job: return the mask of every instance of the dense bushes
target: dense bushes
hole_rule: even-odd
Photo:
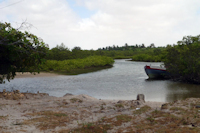
[[[132,56],[132,60],[134,61],[138,61],[151,62],[161,62],[162,60],[161,56],[150,55],[146,54],[140,54]]]
[[[165,48],[145,48],[147,49],[139,50],[135,53],[136,54],[132,56],[132,60],[134,61],[138,61],[151,62],[160,62],[164,60],[165,58]]]
[[[111,65],[115,62],[114,61],[112,58],[103,56],[90,56],[92,57],[88,57],[83,59],[75,59],[59,61],[53,60],[47,60],[46,63],[41,66],[42,71],[55,71],[64,72],[68,72],[79,69],[85,69],[93,67],[101,67],[109,65]]]
[[[166,58],[164,62],[164,63],[167,68],[167,69],[171,74],[172,78],[178,80],[176,79],[186,82],[200,83],[200,35],[195,37],[190,36],[184,37],[183,40],[178,42],[178,45],[170,46],[169,44],[166,49]]]
[[[48,60],[60,60],[78,59],[82,59],[91,56],[104,56],[111,57],[115,59],[125,59],[130,58],[135,55],[138,55],[143,54],[159,56],[160,58],[160,55],[165,48],[166,47],[158,47],[160,48],[152,47],[141,47],[131,46],[123,47],[119,47],[115,48],[115,49],[111,47],[108,49],[89,50],[83,50],[79,47],[75,47],[71,50],[70,50],[62,43],[61,45],[57,45],[56,47],[49,50],[47,55],[46,58]],[[159,61],[161,60],[155,59]]]

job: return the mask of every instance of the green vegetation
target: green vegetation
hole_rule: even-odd
[[[127,122],[131,121],[131,117],[125,114],[120,115],[116,116],[117,121]]]
[[[9,23],[0,23],[0,83],[4,83],[6,78],[9,82],[9,80],[14,78],[17,72],[36,72],[45,71],[50,72],[50,71],[67,74],[77,74],[95,71],[105,68],[111,67],[114,62],[113,58],[114,59],[126,59],[130,58],[134,61],[157,62],[164,62],[164,63],[171,75],[172,79],[185,82],[200,83],[200,35],[196,36],[185,36],[182,40],[177,42],[177,45],[169,45],[166,47],[156,47],[153,43],[146,47],[144,44],[138,45],[139,44],[129,46],[126,42],[124,46],[119,47],[114,45],[103,48],[99,48],[98,50],[83,50],[77,46],[71,50],[67,48],[64,44],[58,45],[54,48],[50,49],[49,50],[43,41],[34,35],[27,32],[22,32],[17,29],[12,28]]]
[[[47,71],[47,72],[51,71],[63,73],[68,74],[78,74],[78,72],[83,73],[85,69],[85,71],[89,70],[91,71],[95,69],[92,69],[98,67],[96,68],[102,67],[100,68],[111,66],[114,62],[114,60],[112,58],[103,56],[92,56],[82,59],[75,59],[59,61],[53,60],[48,60],[42,65],[41,66],[41,70],[43,71]]]
[[[153,55],[143,54],[137,54],[139,55],[134,55],[132,58],[133,61],[138,61],[151,62],[161,62],[162,61],[162,57],[160,56]]]
[[[172,46],[168,45],[166,49],[166,55],[164,63],[171,75],[173,79],[186,82],[196,83],[200,83],[200,41],[200,35],[196,36],[192,36],[182,37],[184,38],[180,41],[178,41],[178,45],[174,45]]]
[[[163,55],[164,47],[159,47],[157,48],[152,44],[146,48],[144,44],[140,45],[134,45],[130,46],[126,43],[125,45],[120,47],[115,45],[104,48],[100,48],[97,50],[83,50],[79,47],[74,47],[71,51],[62,43],[61,45],[57,45],[56,47],[49,50],[47,55],[46,58],[48,60],[61,60],[78,59],[82,59],[91,56],[104,56],[111,57],[114,59],[128,59],[132,58],[135,61],[145,61],[147,59],[148,62],[151,58],[152,61],[161,61],[164,57]],[[138,56],[142,55],[142,57],[144,53],[145,55],[144,59],[136,56],[140,55]]]
[[[3,80],[7,79],[9,82],[9,80],[14,78],[16,74],[16,72],[22,72],[26,71],[31,72],[35,72],[37,69],[39,73],[39,64],[41,64],[44,60],[42,59],[46,56],[47,48],[44,42],[40,39],[34,35],[27,32],[22,32],[17,29],[12,28],[10,24],[8,23],[1,23],[0,21],[0,83],[4,83],[5,81]],[[23,26],[23,25],[24,24],[20,25]]]

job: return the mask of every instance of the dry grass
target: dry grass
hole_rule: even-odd
[[[16,122],[16,124],[12,124],[14,128],[19,127],[16,131],[26,132],[27,125],[34,126],[42,132],[74,133],[102,133],[111,132],[122,133],[120,132],[132,133],[136,132],[141,133],[145,132],[150,133],[156,132],[161,133],[168,133],[175,132],[180,133],[184,132],[191,133],[195,133],[200,132],[200,108],[196,107],[200,104],[200,99],[190,99],[182,101],[178,101],[171,103],[164,104],[161,109],[156,109],[152,107],[148,106],[142,106],[136,110],[133,102],[128,102],[124,101],[115,103],[101,101],[87,104],[87,101],[82,101],[81,99],[69,97],[66,101],[66,99],[57,100],[56,98],[53,102],[53,106],[48,103],[49,105],[41,109],[36,108],[36,105],[32,106],[27,112],[31,111],[32,113],[27,113],[23,116],[27,117],[27,120]],[[25,105],[23,101],[12,101],[13,104],[11,109],[20,108]],[[13,116],[6,116],[8,115],[0,116],[0,124],[5,123],[5,120],[11,119],[9,118]],[[4,107],[9,107],[6,102],[5,105],[1,104],[0,109]],[[10,130],[0,126],[0,130],[6,131]],[[41,108],[45,103],[39,102],[42,106],[38,106]],[[34,111],[42,110],[39,112],[34,112]],[[21,102],[21,106],[19,103]]]
[[[0,120],[6,120],[8,116],[0,116]]]
[[[72,133],[107,133],[107,131],[111,129],[111,125],[107,124],[102,124],[101,122],[98,122],[94,123],[83,123],[80,127],[70,131]]]
[[[83,101],[77,98],[73,98],[69,100],[73,103],[77,102],[82,103]]]
[[[132,117],[125,114],[120,115],[116,116],[117,121],[124,122],[129,122],[130,121]]]
[[[45,111],[43,112],[31,113],[24,115],[27,116],[33,116],[37,117],[29,120],[26,120],[22,123],[25,124],[33,124],[39,128],[41,130],[54,129],[59,126],[66,126],[68,122],[70,122],[73,118],[71,117],[69,118],[68,114],[60,112]]]
[[[137,110],[133,111],[134,116],[135,115],[138,115],[146,112],[152,109],[150,108],[152,107],[150,107],[146,105],[147,106],[144,106]]]
[[[124,105],[121,103],[117,104],[116,103],[115,107],[120,108],[124,108]]]
[[[78,127],[74,129],[63,129],[58,131],[58,133],[66,133],[64,132],[71,133],[105,133],[111,130],[115,129],[116,132],[121,132],[126,131],[127,133],[138,132],[164,132],[169,133],[167,132],[172,132],[183,133],[181,132],[195,133],[200,131],[199,126],[200,128],[200,114],[197,108],[192,108],[187,110],[176,105],[171,104],[169,110],[171,112],[167,112],[164,110],[153,110],[148,106],[144,106],[139,109],[134,111],[132,115],[122,114],[111,117],[104,117],[99,120],[95,122],[78,123]],[[62,112],[57,112],[46,111],[42,112],[35,113],[29,114],[25,114],[36,118],[25,121],[24,124],[33,124],[41,130],[54,129],[57,127],[61,127],[65,128],[70,121],[74,120],[78,120],[76,117],[71,117],[67,114]],[[79,117],[82,119],[91,115],[88,111],[83,110],[78,114],[74,116]],[[117,104],[114,106],[120,108],[124,104]],[[72,101],[77,101],[76,99]]]

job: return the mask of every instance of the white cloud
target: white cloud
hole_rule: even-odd
[[[66,0],[58,0],[60,1],[52,0],[26,0],[15,5],[1,9],[0,17],[2,22],[4,21],[11,22],[12,24],[26,20],[34,26],[30,31],[40,37],[44,39],[45,42],[49,44],[51,48],[62,42],[68,47],[72,48],[75,46],[79,46],[84,49],[95,49],[102,47],[113,45],[123,45],[126,43],[132,45],[144,43],[145,45],[149,45],[154,42],[156,46],[164,46],[175,43],[186,35],[198,35],[200,30],[199,26],[200,20],[200,13],[199,9],[200,1],[196,0],[188,1],[190,0],[170,0],[166,1],[162,0],[110,0],[76,0],[80,6],[84,6],[89,10],[97,12],[95,14],[86,18],[80,18],[69,5]],[[8,0],[0,3],[0,7],[6,6],[6,5],[17,2],[17,0]]]

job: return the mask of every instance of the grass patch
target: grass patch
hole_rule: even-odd
[[[156,110],[152,112],[150,112],[152,113],[145,118],[140,121],[136,122],[135,120],[132,125],[136,130],[135,132],[167,132],[175,132],[180,133],[185,132],[194,133],[199,132],[199,128],[197,127],[189,127],[188,124],[189,126],[191,122],[189,118],[187,117],[182,116],[182,117],[175,116],[172,114],[161,111]]]
[[[9,116],[0,116],[0,120],[4,120]]]
[[[120,108],[124,108],[124,105],[120,103],[121,104],[116,104],[115,107]]]
[[[98,122],[96,123],[86,123],[82,124],[82,126],[71,131],[69,132],[80,133],[107,133],[107,130],[111,129],[111,126],[108,124],[103,124]]]
[[[77,102],[82,103],[83,101],[77,98],[73,98],[69,100],[73,103]]]
[[[70,71],[52,71],[59,74],[68,75],[75,75],[87,73],[94,72],[105,69],[111,68],[114,66],[110,65],[105,65],[107,66],[94,67],[90,67],[82,69],[74,69]]]
[[[135,115],[144,113],[150,110],[152,108],[146,105],[142,107],[138,110],[133,111],[134,116]]]
[[[150,116],[151,117],[146,118],[146,120],[150,122],[152,125],[155,121],[155,118]]]
[[[59,126],[66,126],[66,125],[72,118],[69,119],[68,115],[65,113],[59,112],[45,111],[43,112],[31,113],[24,115],[27,116],[35,116],[37,117],[29,120],[26,120],[22,123],[24,124],[28,124],[26,125],[33,124],[38,128],[41,130],[54,129]]]
[[[185,111],[185,109],[178,107],[171,107],[170,110],[175,111]]]
[[[54,72],[62,74],[70,75],[74,75],[91,72],[103,69],[112,67],[114,61],[111,57],[101,56],[92,56],[82,59],[75,59],[59,61],[53,60],[47,60],[44,65],[43,63],[41,66],[41,71]]]
[[[121,115],[116,116],[117,121],[122,122],[127,122],[131,121],[131,118],[133,117],[123,114]]]
[[[103,117],[101,120],[101,122],[106,123],[111,125],[111,127],[117,126],[121,126],[123,123],[130,122],[131,121],[133,117],[125,114],[121,114],[123,115],[118,115],[114,117],[110,118]]]

